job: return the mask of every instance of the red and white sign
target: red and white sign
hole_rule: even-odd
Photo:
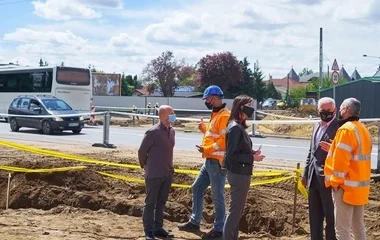
[[[333,85],[337,85],[339,81],[339,73],[337,71],[333,71],[332,74],[331,78],[332,76],[332,82],[335,84]]]

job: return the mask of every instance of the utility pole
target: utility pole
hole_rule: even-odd
[[[319,86],[318,99],[320,99],[320,97],[322,86],[322,79],[323,63],[323,30],[324,29],[320,28],[320,39],[319,56]]]

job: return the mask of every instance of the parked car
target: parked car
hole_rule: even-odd
[[[276,100],[272,98],[269,98],[265,100],[262,105],[262,109],[274,109],[276,106],[277,102]]]
[[[58,115],[70,115],[79,113],[74,110],[64,101],[53,96],[47,95],[26,95],[15,97],[8,109],[8,114],[17,115],[35,116]],[[39,129],[43,134],[51,134],[56,131],[61,132],[65,130],[71,130],[74,134],[79,134],[84,126],[83,116],[55,117],[28,117],[10,116],[9,119],[10,127],[12,131],[17,132],[22,127]]]

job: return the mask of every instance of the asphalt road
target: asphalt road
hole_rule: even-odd
[[[9,124],[2,122],[0,124],[0,139],[7,139],[11,141],[18,141],[53,142],[62,143],[62,141],[75,142],[98,143],[102,143],[103,139],[103,126],[98,127],[88,126],[83,129],[81,134],[75,135],[69,131],[54,135],[44,135],[35,130],[31,129],[21,128],[19,132],[10,132]],[[291,139],[271,138],[252,138],[254,147],[252,148],[256,149],[262,144],[262,153],[269,159],[274,159],[298,161],[305,161],[309,147],[309,141],[305,140]],[[144,134],[144,129],[123,128],[115,127],[111,127],[109,143],[115,144],[116,146],[121,145],[138,147]],[[196,151],[195,145],[200,144],[201,143],[202,135],[198,133],[185,133],[181,131],[176,131],[176,142],[175,149],[182,150]],[[372,155],[372,168],[376,168],[377,158],[378,146],[374,144]]]

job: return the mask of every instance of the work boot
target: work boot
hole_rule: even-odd
[[[174,237],[174,234],[168,232],[162,228],[161,229],[154,231],[154,236],[157,237],[170,238]]]
[[[189,221],[190,222],[183,223],[178,225],[179,230],[184,231],[190,232],[199,231],[200,229],[200,227],[199,226],[194,224]]]
[[[224,235],[223,234],[222,232],[215,231],[213,228],[210,232],[206,233],[201,236],[202,239],[215,239],[220,238]]]
[[[155,236],[154,236],[153,232],[149,231],[145,231],[145,240],[155,240]]]

